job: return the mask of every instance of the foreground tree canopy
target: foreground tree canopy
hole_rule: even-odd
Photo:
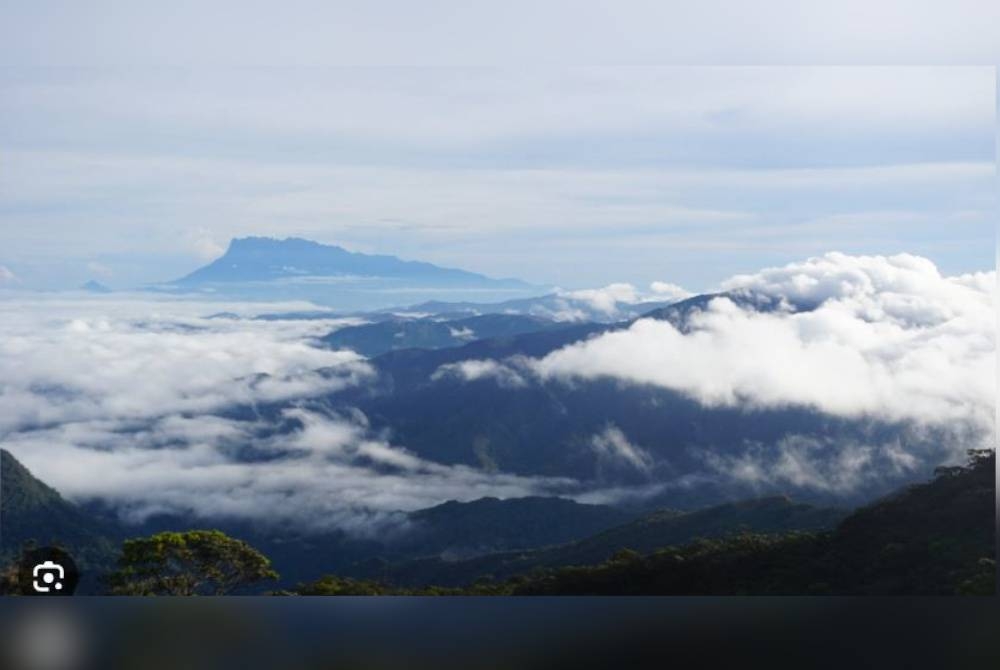
[[[995,450],[970,450],[966,465],[938,468],[934,480],[906,488],[854,511],[831,531],[773,534],[739,533],[712,539],[704,539],[643,554],[624,547],[612,553],[603,563],[542,568],[500,582],[480,581],[463,588],[394,588],[390,585],[331,576],[298,587],[296,592],[303,595],[417,594],[422,595],[818,595],[995,595],[996,585],[994,542]]]
[[[217,530],[194,530],[185,532],[161,532],[150,537],[127,540],[124,544],[118,570],[108,577],[109,592],[116,595],[226,595],[261,581],[278,579],[278,575],[271,567],[269,559],[245,542],[234,539]]]

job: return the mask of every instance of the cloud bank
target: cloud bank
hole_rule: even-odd
[[[614,314],[619,303],[632,304],[639,302],[639,295],[634,286],[626,283],[613,283],[601,289],[585,289],[560,293],[561,297],[586,303],[594,310],[607,314]]]
[[[642,319],[625,328],[569,345],[539,359],[514,357],[500,361],[480,360],[450,364],[449,370],[467,380],[517,378],[522,384],[569,383],[605,378],[679,392],[707,407],[730,407],[752,412],[800,407],[852,422],[862,430],[850,438],[819,434],[788,434],[773,444],[749,443],[687,447],[705,467],[698,480],[759,489],[803,490],[836,496],[878,491],[880,485],[918,475],[945,458],[961,460],[967,448],[993,447],[996,391],[995,271],[944,277],[930,260],[913,255],[858,256],[830,253],[803,261],[730,278],[719,287],[734,298],[718,297],[690,315],[682,331],[666,320]],[[593,452],[603,459],[647,469],[652,463],[612,426],[591,440]],[[892,425],[891,439],[873,427]]]
[[[782,298],[759,311],[720,296],[692,315],[683,333],[665,320],[640,319],[629,327],[573,344],[538,359],[466,360],[438,368],[433,379],[490,380],[512,392],[535,383],[561,384],[602,378],[675,390],[707,406],[752,410],[802,406],[837,417],[903,425],[892,439],[876,434],[844,441],[833,436],[789,434],[774,444],[708,445],[700,455],[704,471],[672,474],[613,423],[584,439],[601,470],[640,473],[650,487],[607,488],[556,477],[512,476],[427,461],[372,429],[361,412],[331,405],[329,394],[374,380],[370,364],[353,353],[313,347],[314,340],[349,320],[259,320],[205,317],[213,313],[289,312],[315,306],[214,304],[122,296],[64,298],[15,294],[0,303],[0,443],[44,480],[75,500],[102,499],[133,521],[161,512],[283,523],[322,530],[337,528],[364,535],[401,520],[403,512],[451,500],[550,494],[607,502],[693,481],[725,481],[757,488],[791,487],[838,495],[876,485],[887,473],[906,477],[937,457],[928,445],[946,443],[958,456],[964,448],[992,445],[996,388],[995,272],[944,277],[929,260],[913,256],[850,256],[834,253],[729,279],[721,289]]]
[[[690,317],[690,333],[682,333],[668,322],[642,319],[629,328],[566,347],[534,362],[534,368],[543,379],[582,379],[609,377],[676,390],[708,406],[739,406],[751,409],[801,405],[839,416],[940,425],[952,422],[975,425],[986,431],[993,424],[995,397],[995,272],[944,278],[929,260],[908,255],[855,257],[832,253],[806,261],[733,278],[722,285],[725,290],[749,290],[786,298],[786,308],[764,313],[741,308],[724,296],[711,301],[705,310]]]
[[[789,434],[774,444],[749,443],[740,451],[729,454],[710,452],[703,455],[709,471],[718,475],[725,481],[744,485],[757,490],[791,489],[810,490],[837,495],[853,493],[866,486],[878,487],[887,479],[919,471],[923,462],[919,447],[923,441],[915,440],[905,444],[899,438],[885,443],[863,442],[818,436]]]
[[[0,437],[12,431],[90,420],[129,421],[180,413],[197,414],[216,411],[228,407],[319,395],[357,384],[372,373],[366,363],[353,352],[325,350],[311,345],[308,340],[349,321],[259,322],[171,314],[178,304],[141,302],[34,300],[3,301],[3,321],[0,330]],[[181,308],[209,313],[219,305],[197,304]]]
[[[368,383],[373,378],[369,365],[354,353],[312,347],[313,339],[353,320],[252,320],[237,316],[316,307],[297,304],[216,304],[120,297],[62,299],[33,295],[0,302],[0,441],[38,477],[75,501],[99,500],[113,506],[126,521],[139,521],[159,513],[282,524],[317,531],[337,529],[367,536],[402,521],[405,511],[431,506],[450,499],[470,500],[486,496],[571,495],[580,489],[574,480],[489,474],[473,468],[438,464],[418,457],[370,430],[364,414],[344,408],[332,409],[322,397],[337,390]],[[268,403],[280,403],[280,409],[263,410]],[[206,318],[219,311],[232,316]]]
[[[691,292],[676,284],[667,282],[655,281],[650,284],[650,289],[657,300],[672,300],[677,301],[693,296]]]
[[[288,525],[310,531],[342,530],[357,536],[373,536],[405,522],[405,512],[432,506],[451,499],[466,501],[486,496],[505,497],[570,494],[580,491],[574,480],[491,474],[466,466],[447,466],[428,461],[369,433],[364,416],[331,414],[319,408],[292,407],[282,412],[282,421],[290,422],[291,430],[275,433],[267,423],[214,417],[170,415],[127,428],[115,422],[98,421],[72,424],[12,435],[4,444],[36,474],[74,500],[99,500],[112,505],[126,522],[139,522],[157,513],[192,515],[202,518],[249,521],[265,526]],[[237,459],[236,454],[250,450],[257,456],[254,460]]]
[[[693,293],[675,284],[656,281],[650,284],[649,291],[645,292],[628,283],[614,283],[598,288],[572,290],[556,289],[553,294],[534,299],[527,313],[536,316],[563,322],[577,322],[592,321],[610,323],[636,318],[654,308],[690,297]]]

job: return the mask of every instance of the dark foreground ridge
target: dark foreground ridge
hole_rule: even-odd
[[[560,569],[509,584],[509,592],[516,594],[743,594],[944,595],[960,594],[991,595],[995,594],[995,452],[972,452],[968,466],[939,469],[934,481],[911,487],[852,513],[832,532],[777,535],[743,534],[720,540],[698,542],[678,548],[669,548],[645,555],[625,550],[601,565]]]
[[[552,499],[481,500],[470,503],[449,503],[412,514],[413,520],[427,524],[423,540],[409,549],[414,552],[458,546],[471,528],[487,529],[473,550],[486,549],[493,534],[500,545],[516,543],[519,534],[543,543],[552,522],[577,524],[575,531],[592,535],[553,546],[452,559],[442,555],[394,563],[374,559],[283,590],[268,551],[215,530],[164,531],[120,543],[122,529],[84,512],[37,479],[8,453],[1,451],[4,537],[0,593],[17,592],[16,549],[44,543],[66,548],[85,561],[93,573],[89,591],[131,594],[264,593],[315,595],[413,594],[436,595],[765,595],[825,594],[838,595],[991,595],[995,592],[994,451],[970,451],[968,465],[938,468],[932,481],[906,488],[843,517],[843,511],[806,506],[781,497],[744,501],[688,512],[665,510],[625,522],[616,510]],[[338,565],[336,555],[312,555],[317,564]]]
[[[932,482],[912,486],[849,514],[833,531],[768,534],[745,532],[714,539],[704,539],[643,554],[623,546],[603,563],[539,569],[498,582],[486,576],[465,587],[399,588],[384,582],[330,576],[299,588],[299,594],[325,595],[424,593],[486,595],[995,595],[995,451],[972,451],[967,466],[939,468]]]
[[[776,496],[724,504],[691,511],[665,509],[646,514],[627,522],[575,540],[525,551],[500,552],[458,560],[441,556],[427,557],[395,564],[380,564],[373,562],[356,568],[350,575],[383,580],[399,586],[416,587],[427,584],[456,587],[482,579],[503,580],[516,576],[565,566],[599,564],[623,549],[646,553],[668,546],[683,545],[702,538],[723,538],[740,532],[779,533],[798,531],[821,531],[833,528],[848,513],[843,510],[796,503],[785,497]]]
[[[0,450],[0,566],[16,560],[22,550],[37,546],[55,545],[69,551],[83,572],[91,572],[104,569],[115,560],[124,532],[114,524],[93,516],[66,500],[56,491],[36,478],[6,450]]]

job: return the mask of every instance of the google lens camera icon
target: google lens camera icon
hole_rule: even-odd
[[[32,572],[32,586],[35,591],[39,593],[49,593],[53,591],[59,591],[63,590],[66,573],[62,565],[50,560],[48,560],[34,566]]]
[[[79,583],[80,575],[72,558],[66,551],[55,547],[45,547],[37,549],[27,550],[22,554],[18,575],[19,590],[22,595],[31,596],[69,596],[74,594]]]

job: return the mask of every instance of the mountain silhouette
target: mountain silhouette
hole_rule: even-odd
[[[233,239],[224,255],[207,265],[172,283],[182,287],[195,287],[207,285],[255,282],[309,282],[310,278],[368,279],[403,280],[421,285],[526,288],[527,284],[515,279],[495,279],[479,274],[458,269],[440,267],[426,262],[408,261],[389,255],[372,255],[349,251],[339,246],[322,244],[301,238],[276,239],[264,237],[247,237]]]
[[[0,556],[9,559],[17,556],[23,548],[30,545],[41,546],[58,546],[68,551],[80,567],[106,567],[114,558],[123,532],[115,524],[90,514],[76,505],[64,499],[57,491],[38,479],[8,451],[0,449]]]
[[[92,293],[104,294],[111,293],[112,289],[101,283],[95,280],[89,280],[80,286],[80,290]]]

